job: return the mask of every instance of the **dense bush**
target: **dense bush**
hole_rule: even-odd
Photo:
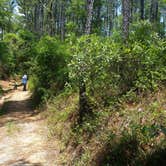
[[[129,41],[125,44],[120,42],[113,39],[106,38],[102,38],[95,35],[88,36],[84,36],[78,39],[76,44],[74,43],[71,50],[74,54],[71,61],[69,65],[70,71],[70,77],[72,81],[78,85],[79,79],[83,78],[86,84],[87,92],[90,95],[100,97],[102,101],[104,97],[105,99],[109,98],[110,96],[114,96],[125,93],[130,90],[143,91],[156,89],[158,86],[166,80],[166,66],[165,68],[166,60],[165,56],[166,48],[166,42],[159,38],[158,35],[151,30],[151,25],[147,22],[143,22],[140,24],[136,25],[136,29],[133,25],[133,31]]]
[[[67,62],[68,54],[64,45],[59,41],[54,38],[47,36],[42,38],[41,38],[39,42],[36,47],[36,57],[34,62],[33,63],[32,71],[31,86],[34,91],[35,91],[35,95],[38,99],[39,101],[50,96],[51,94],[55,94],[59,92],[58,91],[62,90],[68,78],[67,66]]]
[[[20,39],[18,35],[11,33],[9,33],[5,35],[4,40],[7,44],[10,54],[10,60],[8,60],[8,69],[10,70],[10,74],[18,72],[18,68],[17,67],[19,64],[18,57],[20,53],[21,49],[20,51],[19,47],[23,42],[24,41]]]
[[[21,73],[19,74],[27,73],[29,68],[32,66],[32,59],[35,55],[34,56],[35,39],[33,34],[28,31],[20,30],[17,34],[9,33],[5,35],[4,41],[8,44],[8,48],[10,52],[10,72],[11,74],[16,73]]]
[[[11,68],[11,56],[10,51],[8,47],[6,42],[4,42],[0,41],[0,53],[1,51],[0,56],[0,78],[4,78],[8,76]]]

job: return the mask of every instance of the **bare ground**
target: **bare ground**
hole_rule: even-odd
[[[23,92],[21,87],[19,90],[11,91],[5,95],[0,99],[0,108],[1,106],[0,113],[0,166],[56,166],[56,159],[59,153],[57,141],[49,140],[47,136],[48,136],[48,129],[44,119],[31,107],[31,95],[29,91]],[[8,83],[3,82],[2,86],[6,88]]]

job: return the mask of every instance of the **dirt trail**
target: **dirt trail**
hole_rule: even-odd
[[[35,113],[31,106],[31,95],[29,91],[24,92],[20,89],[13,91],[4,96],[0,100],[0,104],[2,108],[0,112],[0,166],[55,166],[57,165],[55,161],[57,157],[58,153],[58,147],[55,141],[48,140],[48,131],[47,126],[44,119],[41,118],[40,114]]]

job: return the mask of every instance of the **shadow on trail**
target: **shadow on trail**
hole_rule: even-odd
[[[6,94],[13,91],[13,88],[9,88],[11,89],[2,90],[2,93],[5,94]]]
[[[11,166],[44,166],[40,163],[31,163],[27,161],[24,159],[18,161],[17,162],[12,164]]]
[[[35,121],[37,120],[32,118],[40,113],[39,112],[35,112],[35,109],[32,103],[32,98],[28,99],[17,101],[10,100],[5,102],[4,103],[0,110],[0,127],[3,127],[6,123],[11,122],[15,122],[19,123],[20,121],[27,122],[31,121]]]
[[[4,102],[4,103],[0,111],[0,116],[5,115],[11,113],[13,113],[18,112],[24,114],[22,113],[32,114],[34,111],[33,112],[34,108],[32,105],[32,103],[31,99],[25,99],[27,100],[15,101],[8,101]]]

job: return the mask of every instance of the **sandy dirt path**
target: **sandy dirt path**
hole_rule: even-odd
[[[58,153],[58,144],[54,141],[48,140],[48,131],[47,126],[44,119],[42,118],[40,114],[35,113],[35,112],[31,106],[31,95],[29,91],[24,92],[20,89],[13,91],[4,96],[0,100],[1,107],[0,118],[0,166],[55,166],[57,165],[55,161],[57,157]]]

